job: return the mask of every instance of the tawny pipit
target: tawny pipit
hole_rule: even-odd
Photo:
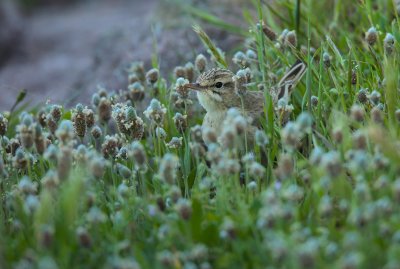
[[[265,99],[263,91],[241,91],[240,95],[235,88],[234,76],[236,75],[227,69],[212,69],[201,74],[195,83],[186,84],[185,87],[192,89],[197,91],[198,100],[207,112],[203,121],[203,127],[209,127],[214,129],[218,135],[222,130],[223,123],[230,108],[236,108],[251,122],[255,123],[263,115]],[[302,62],[298,60],[292,67],[283,77],[277,85],[270,90],[270,92],[275,106],[279,99],[284,98],[287,102],[294,88],[306,71],[306,65]],[[255,128],[253,125],[247,132],[250,139],[254,136]]]

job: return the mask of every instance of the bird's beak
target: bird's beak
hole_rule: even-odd
[[[185,88],[194,90],[198,91],[202,91],[206,89],[206,87],[202,86],[198,83],[188,83],[184,85]]]

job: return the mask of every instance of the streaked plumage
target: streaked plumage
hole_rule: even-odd
[[[219,135],[222,131],[222,127],[227,111],[231,108],[237,108],[243,115],[254,123],[263,115],[265,102],[264,93],[260,91],[244,91],[241,96],[237,95],[233,78],[235,74],[226,69],[212,69],[201,74],[195,83],[187,85],[187,87],[197,90],[197,94],[200,104],[204,107],[207,112],[204,118],[203,126],[214,128]],[[273,87],[270,91],[274,104],[281,98],[289,99],[293,89],[305,73],[306,67],[304,63],[299,61],[293,66],[281,80],[276,87]],[[250,137],[254,135],[256,127],[252,126],[249,131]]]

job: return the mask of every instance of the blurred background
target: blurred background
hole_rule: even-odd
[[[198,53],[204,53],[204,48],[192,28],[193,23],[200,23],[220,48],[226,51],[232,50],[241,38],[237,33],[247,27],[242,15],[243,9],[250,1],[238,0],[101,0],[0,0],[0,111],[9,110],[21,89],[26,89],[28,94],[26,98],[31,106],[46,102],[57,103],[67,106],[77,102],[88,103],[91,95],[100,86],[113,90],[124,89],[127,85],[126,69],[132,61],[143,61],[146,68],[150,68],[153,57],[158,58],[163,75],[169,75],[170,70],[177,65],[182,65],[193,60]],[[226,29],[217,25],[226,22],[237,27]]]

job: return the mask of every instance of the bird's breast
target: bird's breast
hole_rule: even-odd
[[[226,116],[226,109],[225,111],[221,110],[216,110],[218,111],[208,112],[207,112],[204,118],[203,123],[203,127],[207,127],[212,128],[214,129],[217,135],[218,135],[221,133],[224,120]]]

